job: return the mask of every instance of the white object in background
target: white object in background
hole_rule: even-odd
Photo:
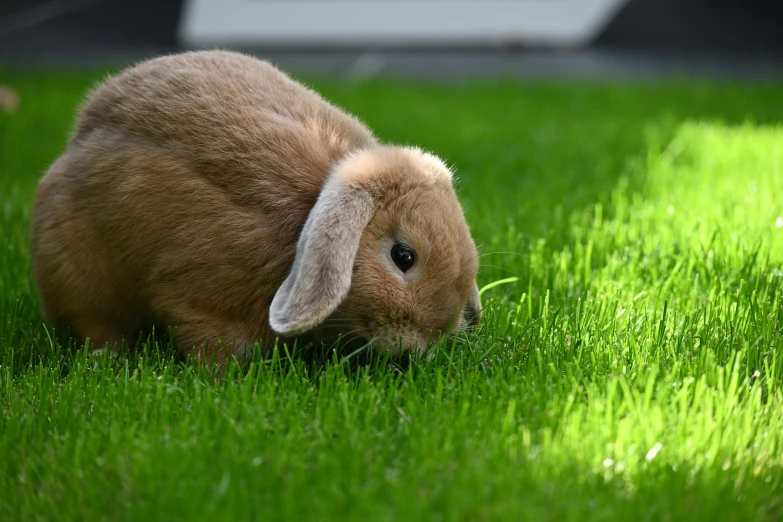
[[[178,37],[184,45],[195,47],[222,45],[252,46],[257,45],[288,46],[315,45],[493,45],[507,43],[541,46],[572,47],[589,43],[628,0],[309,0],[185,0]]]

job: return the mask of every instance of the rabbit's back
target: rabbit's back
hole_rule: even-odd
[[[270,64],[242,54],[226,51],[198,51],[162,57],[144,62],[103,83],[92,92],[82,108],[72,141],[77,141],[106,128],[165,148],[178,160],[182,161],[243,203],[255,206],[283,207],[290,200],[313,203],[332,164],[350,151],[371,145],[375,142],[370,130],[356,119],[328,103],[317,93],[290,78]]]

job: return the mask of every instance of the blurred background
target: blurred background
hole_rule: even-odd
[[[783,2],[753,0],[219,0],[0,0],[0,65],[119,65],[154,55],[187,48],[218,47],[240,49],[272,59],[285,68],[302,72],[357,76],[388,74],[416,77],[455,78],[492,75],[604,78],[673,75],[747,77],[783,77]]]

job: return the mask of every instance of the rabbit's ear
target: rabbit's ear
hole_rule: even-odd
[[[270,326],[278,335],[293,336],[306,332],[323,322],[339,305],[349,292],[354,262],[362,234],[374,212],[373,199],[368,192],[343,181],[331,179],[325,185],[304,226],[297,245],[296,256],[290,273],[276,293],[270,307]]]

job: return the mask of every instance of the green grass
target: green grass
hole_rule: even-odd
[[[63,148],[77,102],[100,73],[5,72],[0,80],[18,89],[22,103],[15,114],[0,114],[0,520],[672,520],[780,520],[783,516],[783,122],[783,86],[695,82],[633,84],[477,82],[452,86],[381,81],[360,84],[314,81],[329,98],[366,120],[384,140],[419,144],[444,156],[458,171],[460,196],[483,258],[479,284],[517,277],[484,293],[487,317],[479,334],[438,349],[432,362],[373,360],[364,367],[328,354],[320,358],[275,356],[220,378],[176,361],[171,348],[151,346],[128,361],[91,360],[59,345],[44,326],[30,274],[28,222],[36,180]]]

